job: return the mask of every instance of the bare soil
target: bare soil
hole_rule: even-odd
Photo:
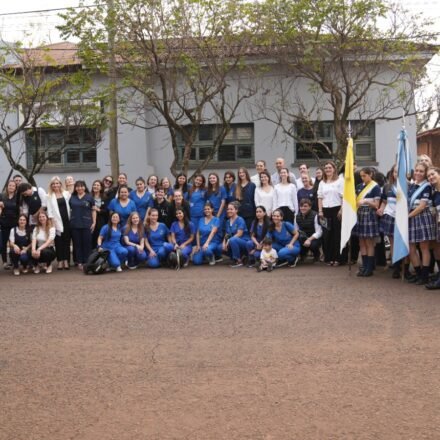
[[[440,291],[431,292],[390,278],[390,273],[379,269],[374,277],[364,280],[348,274],[347,268],[305,265],[258,274],[250,268],[232,269],[225,266],[188,268],[178,272],[165,269],[141,270],[97,276],[85,276],[76,271],[14,277],[8,272],[0,271],[0,440],[150,440],[187,439],[191,440],[368,439],[440,439]]]

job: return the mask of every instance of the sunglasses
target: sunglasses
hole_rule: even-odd
[[[108,179],[104,179],[104,182],[112,184],[113,182],[113,181]]]

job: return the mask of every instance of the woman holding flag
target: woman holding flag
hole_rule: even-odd
[[[368,277],[373,275],[375,256],[375,246],[376,238],[380,236],[378,219],[376,211],[379,207],[381,196],[381,190],[379,186],[373,179],[373,171],[369,168],[363,168],[360,172],[362,183],[356,187],[356,193],[357,213],[358,219],[354,229],[353,233],[359,237],[360,251],[362,258],[362,266],[356,276]]]
[[[428,165],[419,161],[414,170],[414,183],[410,185],[408,190],[409,208],[409,221],[408,225],[409,229],[410,260],[415,270],[415,275],[409,278],[408,282],[419,285],[426,284],[429,278],[430,252],[430,241],[435,239],[434,219],[430,210],[432,190],[431,186],[427,181],[427,173]],[[421,262],[417,248],[418,244],[422,257]]]

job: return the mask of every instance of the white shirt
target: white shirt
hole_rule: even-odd
[[[37,191],[41,201],[41,206],[42,208],[46,208],[47,204],[47,195],[44,189],[40,187],[38,187],[40,188],[32,187],[33,192]],[[21,207],[20,209],[20,213],[26,215],[29,219],[29,225],[36,225],[36,220],[34,220],[33,216],[29,216],[29,209],[28,204],[24,202]]]
[[[258,173],[256,174],[252,176],[251,176],[250,180],[255,184],[257,188],[261,186],[260,176]]]
[[[59,236],[63,233],[64,229],[62,219],[59,210],[56,193],[52,193],[47,195],[47,209],[48,217],[51,218]],[[63,191],[62,194],[66,202],[67,212],[70,220],[70,211],[69,202],[71,195],[68,191]]]
[[[270,191],[268,192],[264,191],[261,187],[257,187],[255,191],[254,199],[255,203],[255,206],[263,206],[266,210],[267,214],[270,216],[273,210],[273,205],[274,189],[271,185],[270,187]]]
[[[53,241],[55,238],[56,232],[55,227],[51,227],[49,230],[49,235],[47,235],[45,229],[40,228],[36,227],[33,232],[32,235],[32,240],[36,240],[37,248],[44,244],[48,239],[48,237],[51,241],[50,245],[53,245]]]
[[[286,206],[292,211],[298,214],[299,210],[298,208],[297,191],[295,185],[291,183],[284,185],[280,183],[275,186],[274,192],[273,205],[273,210],[281,207]]]
[[[273,186],[274,186],[280,183],[281,181],[280,176],[278,172],[275,172],[271,177],[271,182]],[[295,185],[296,185],[296,180],[295,175],[291,172],[289,172],[290,182]]]
[[[263,248],[260,255],[260,260],[264,263],[268,264],[271,263],[275,263],[278,257],[278,255],[275,249],[273,247],[270,252],[266,252]]]
[[[342,205],[343,192],[343,188],[344,180],[338,179],[335,181],[324,182],[324,180],[322,180],[319,185],[317,195],[318,199],[322,199],[322,204],[323,208],[330,208],[340,206]]]

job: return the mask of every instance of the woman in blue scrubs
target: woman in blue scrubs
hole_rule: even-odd
[[[224,173],[224,182],[223,187],[226,194],[226,206],[230,203],[237,200],[235,194],[236,190],[235,175],[232,171],[228,171]]]
[[[220,257],[217,261],[221,260],[221,251],[219,253],[218,248],[222,241],[222,230],[220,218],[214,216],[214,210],[211,202],[207,201],[204,207],[204,216],[199,222],[196,239],[197,244],[195,248],[195,252],[193,256],[193,265],[201,265],[204,261],[208,261],[210,265],[215,265],[216,262],[216,257],[220,256]]]
[[[297,262],[298,256],[300,252],[299,233],[297,226],[289,222],[283,221],[283,213],[280,209],[276,209],[272,214],[272,225],[269,231],[269,235],[273,242],[272,246],[277,252],[280,263],[278,267],[288,264],[291,267],[295,267]]]
[[[146,261],[147,257],[145,249],[145,237],[144,228],[140,216],[136,211],[130,214],[124,229],[123,243],[128,252],[128,269],[136,269],[138,265]]]
[[[111,214],[108,224],[103,226],[98,237],[98,245],[99,249],[109,250],[110,254],[108,260],[110,267],[114,268],[118,272],[122,272],[121,265],[127,260],[128,252],[126,248],[122,246],[121,241],[122,234],[120,224],[120,218],[119,213],[115,212]]]
[[[256,211],[255,219],[252,223],[250,231],[250,240],[248,240],[246,245],[248,254],[249,262],[249,266],[253,266],[260,258],[261,251],[263,247],[263,241],[266,237],[270,226],[270,220],[267,214],[266,210],[264,206],[257,206]]]
[[[157,209],[152,208],[147,219],[145,231],[145,238],[146,236],[145,245],[148,252],[147,266],[153,268],[158,268],[164,262],[165,262],[169,254],[173,250],[173,246],[169,241],[169,235],[170,233],[168,227],[164,224],[158,222],[159,213]]]
[[[146,220],[148,209],[152,207],[153,197],[152,195],[146,188],[145,180],[140,176],[136,181],[136,189],[130,192],[129,197],[135,204],[136,208],[136,211],[139,215],[142,223],[144,223]]]
[[[173,246],[174,251],[180,250],[182,252],[184,259],[184,266],[187,266],[192,252],[192,243],[194,240],[196,232],[196,228],[194,224],[185,216],[185,211],[182,209],[176,209],[176,216],[177,220],[172,223],[170,230],[170,241]]]
[[[114,212],[118,213],[120,218],[120,226],[124,227],[130,214],[136,211],[136,206],[134,202],[129,199],[129,191],[127,185],[121,185],[119,188],[118,195],[109,203],[108,210],[113,213]]]
[[[190,211],[191,221],[195,224],[193,225],[198,225],[200,219],[203,218],[203,212],[204,206],[206,199],[205,177],[201,174],[196,174],[193,179],[193,186],[189,189],[188,194],[188,199],[190,206]]]
[[[233,202],[227,205],[227,219],[225,223],[225,236],[221,245],[219,245],[219,250],[231,257],[234,261],[231,267],[235,268],[243,266],[243,258],[246,254],[246,244],[249,239],[249,233],[244,219],[238,215],[238,202]]]
[[[207,200],[211,202],[214,209],[214,215],[223,221],[225,217],[225,213],[226,199],[227,195],[224,186],[220,186],[220,182],[218,174],[214,173],[210,173],[208,177]]]

